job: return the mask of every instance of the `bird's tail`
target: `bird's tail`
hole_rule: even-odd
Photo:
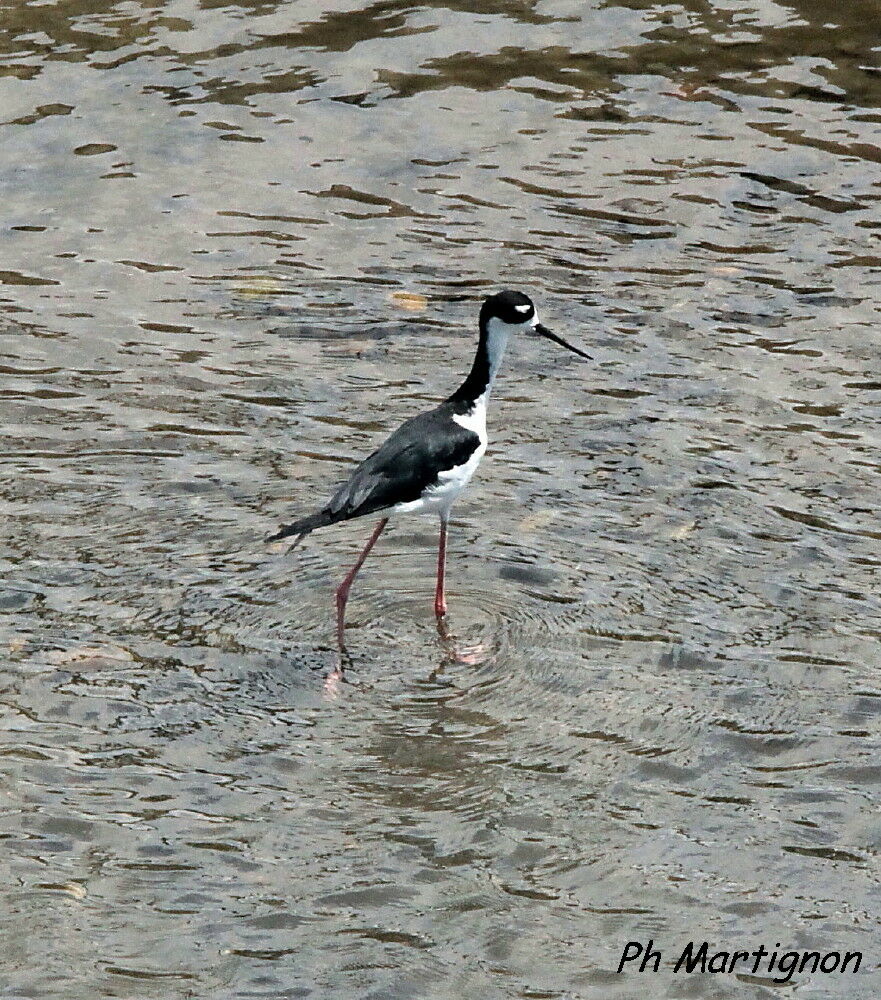
[[[275,542],[289,537],[293,535],[297,536],[292,544],[291,549],[295,548],[305,536],[315,529],[332,523],[336,520],[332,514],[324,509],[289,524],[281,526],[278,531],[269,536],[264,540],[268,543]]]

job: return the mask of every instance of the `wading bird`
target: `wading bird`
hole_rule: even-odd
[[[444,583],[447,529],[451,507],[474,474],[487,446],[486,415],[488,401],[510,334],[530,331],[553,341],[585,358],[591,357],[539,323],[531,298],[517,291],[505,290],[486,298],[479,313],[479,342],[470,372],[456,392],[438,406],[406,421],[374,452],[361,463],[321,509],[284,526],[266,540],[272,542],[296,535],[292,548],[315,529],[365,515],[383,513],[361,554],[336,591],[338,645],[344,650],[345,609],[352,582],[392,515],[404,513],[436,513],[440,520],[435,609],[439,621],[447,614]]]

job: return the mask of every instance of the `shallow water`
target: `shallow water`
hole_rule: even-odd
[[[689,939],[725,946],[864,951],[860,975],[796,975],[793,996],[867,998],[879,995],[879,637],[878,556],[881,83],[875,2],[633,2],[377,3],[15,2],[0,2],[0,363],[4,772],[0,990],[21,997],[772,997],[781,989],[766,975],[673,975],[670,963]],[[454,516],[449,573],[451,640],[439,639],[431,612],[435,523],[402,519],[369,559],[350,600],[348,683],[324,689],[334,665],[332,590],[371,528],[365,521],[320,532],[289,557],[261,544],[267,530],[309,507],[398,421],[451,391],[470,363],[476,302],[499,283],[530,290],[546,323],[592,352],[589,366],[543,342],[512,343],[490,415],[491,451]],[[666,958],[659,974],[614,973],[626,941],[653,939]]]

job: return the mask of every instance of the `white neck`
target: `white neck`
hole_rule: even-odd
[[[534,324],[534,320],[520,324],[509,324],[494,316],[485,322],[481,319],[481,337],[471,371],[463,384],[450,399],[455,402],[474,402],[480,397],[485,407],[501,364],[509,337],[513,332],[529,330]]]
[[[495,379],[498,373],[513,326],[496,317],[492,317],[487,325],[486,351],[489,370],[489,377],[485,393],[485,401],[489,398]]]

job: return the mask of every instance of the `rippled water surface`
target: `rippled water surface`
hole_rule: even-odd
[[[688,0],[666,4],[588,0],[440,0],[428,3],[0,0],[0,567],[3,757],[0,989],[10,997],[620,998],[878,997],[881,956],[878,571],[881,57],[876,0]],[[589,364],[532,339],[512,343],[490,412],[490,453],[454,516],[449,573],[451,639],[439,639],[432,612],[434,521],[400,520],[367,563],[350,600],[348,682],[324,690],[335,664],[332,590],[371,529],[366,520],[318,532],[291,556],[261,543],[268,529],[309,507],[397,422],[450,392],[470,363],[477,303],[500,284],[530,291],[546,323],[592,352]],[[858,976],[799,974],[786,989],[759,975],[674,975],[670,963],[689,939],[724,947],[862,950]],[[614,973],[626,941],[654,939],[665,955],[659,974]]]

